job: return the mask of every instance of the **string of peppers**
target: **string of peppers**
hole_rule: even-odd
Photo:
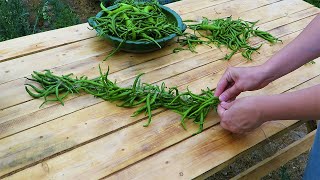
[[[228,60],[236,53],[240,51],[243,57],[249,60],[253,60],[252,59],[251,55],[255,52],[259,50],[262,44],[256,47],[250,46],[249,39],[252,37],[259,37],[273,44],[282,40],[280,40],[269,33],[264,31],[259,30],[255,26],[258,21],[254,22],[245,21],[240,19],[234,20],[230,17],[211,20],[204,17],[200,23],[192,24],[188,25],[188,28],[194,30],[194,33],[184,33],[179,37],[178,42],[182,47],[174,49],[174,52],[178,52],[184,50],[189,50],[192,52],[196,52],[195,49],[197,45],[204,44],[208,45],[213,44],[220,48],[222,44],[223,45],[232,51],[224,57]],[[192,20],[187,20],[184,22],[197,22]]]
[[[112,102],[116,101],[122,103],[117,105],[120,107],[129,108],[137,107],[138,109],[131,115],[134,117],[142,113],[148,116],[148,122],[143,126],[147,126],[151,123],[152,115],[152,111],[161,108],[169,109],[181,115],[181,124],[185,130],[186,129],[185,122],[188,119],[193,119],[193,122],[199,125],[199,131],[195,134],[202,132],[205,119],[210,110],[216,110],[219,103],[219,98],[215,97],[210,89],[202,90],[202,94],[194,94],[188,88],[186,92],[180,92],[177,87],[173,87],[167,88],[164,82],[161,86],[145,83],[141,83],[141,77],[143,74],[137,76],[132,86],[124,88],[120,87],[114,82],[110,81],[108,78],[109,70],[103,74],[99,66],[100,73],[100,77],[89,79],[85,76],[72,78],[72,74],[58,76],[47,70],[44,72],[38,72],[34,71],[30,78],[26,78],[29,80],[38,83],[38,87],[29,83],[25,84],[26,91],[34,98],[44,98],[44,101],[40,107],[47,102],[58,102],[64,105],[64,99],[70,94],[77,94],[83,92],[85,92],[101,99]]]

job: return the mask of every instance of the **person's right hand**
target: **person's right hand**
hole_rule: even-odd
[[[215,96],[219,97],[220,101],[226,102],[234,100],[241,92],[261,89],[267,85],[273,80],[271,75],[269,75],[266,68],[262,66],[256,66],[252,67],[229,67],[224,74],[220,80],[215,91]]]
[[[268,96],[252,96],[250,97],[240,98],[233,101],[229,103],[227,102],[221,102],[217,109],[218,114],[221,118],[220,125],[225,129],[234,133],[240,134],[251,131],[255,129],[268,120],[264,116],[263,110],[261,105],[261,101],[264,101],[264,98],[268,98]]]

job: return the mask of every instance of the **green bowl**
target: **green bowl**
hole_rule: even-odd
[[[136,41],[128,40],[124,42],[123,42],[119,50],[135,53],[143,53],[155,51],[161,49],[154,42],[150,42]],[[183,32],[185,31],[187,27],[186,26],[183,22],[181,18],[176,12],[169,8],[165,6],[159,5],[161,9],[162,9],[164,13],[171,22],[176,24],[181,31]],[[118,47],[119,45],[123,40],[117,37],[109,35],[108,36],[107,34],[103,36],[107,41],[115,47]],[[178,35],[176,34],[172,34],[168,36],[160,39],[157,39],[156,42],[163,48],[169,42]],[[92,27],[97,25],[95,21],[92,20],[94,19],[89,18],[88,21],[89,25]],[[104,15],[104,11],[100,11],[96,16],[98,18],[102,17]],[[115,5],[107,8],[107,9],[112,10],[113,10],[119,7]],[[99,34],[100,29],[96,29],[96,30]]]

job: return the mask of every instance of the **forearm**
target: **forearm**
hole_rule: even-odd
[[[312,21],[304,30],[298,37],[285,47],[276,54],[269,60],[261,66],[264,70],[268,72],[268,77],[265,78],[270,80],[270,81],[274,80],[278,78],[295,70],[308,62],[315,59],[320,56],[320,14]]]
[[[263,96],[257,97],[256,101],[257,103],[256,107],[258,108],[261,113],[261,121],[276,120],[315,120],[320,119],[320,85],[318,85],[313,87],[298,91],[290,93],[278,94],[280,95]]]

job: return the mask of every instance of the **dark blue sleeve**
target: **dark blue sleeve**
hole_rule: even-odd
[[[309,154],[309,159],[305,170],[303,179],[306,180],[319,180],[320,178],[320,131],[317,131],[316,134],[313,146]]]

